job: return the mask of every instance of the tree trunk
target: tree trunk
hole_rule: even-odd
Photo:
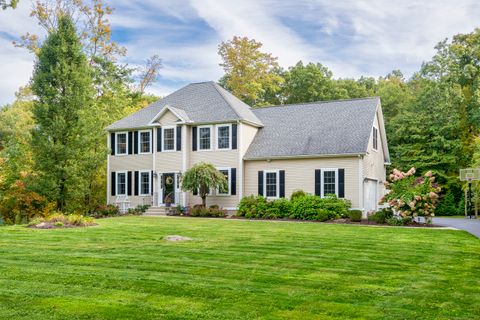
[[[205,195],[201,197],[202,199],[202,206],[205,207],[206,207],[206,195]]]

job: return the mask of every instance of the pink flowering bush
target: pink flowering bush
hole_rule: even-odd
[[[416,171],[413,167],[407,172],[401,172],[395,168],[389,178],[389,182],[385,182],[385,186],[389,191],[380,201],[381,205],[386,202],[403,217],[411,217],[424,216],[427,223],[431,223],[431,220],[434,215],[434,211],[438,200],[440,189],[431,171],[429,171],[422,176],[418,177],[414,175]]]

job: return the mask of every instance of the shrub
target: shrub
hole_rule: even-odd
[[[237,214],[239,216],[243,216],[247,218],[263,218],[265,214],[268,207],[267,200],[262,196],[255,196],[251,195],[243,198],[240,202],[239,207]]]
[[[56,221],[54,224],[55,227],[64,227],[64,223],[60,221]]]
[[[150,206],[148,205],[138,205],[137,207],[128,209],[127,213],[133,215],[140,215],[146,212],[147,210]]]
[[[373,221],[379,224],[383,224],[387,223],[387,220],[393,217],[393,212],[391,208],[384,208],[380,210],[371,215],[368,216],[368,220],[371,221]]]
[[[434,213],[438,199],[438,192],[440,192],[440,188],[435,182],[435,178],[430,170],[421,177],[415,177],[415,168],[412,167],[407,173],[395,169],[389,177],[390,181],[385,183],[386,188],[390,190],[381,200],[381,202],[387,201],[389,205],[399,212],[402,217],[408,217],[425,216],[426,222],[431,224],[431,219],[434,215]]]
[[[218,206],[213,206],[209,208],[203,207],[203,205],[195,205],[192,210],[191,212],[191,216],[196,217],[225,217],[226,215],[226,211],[219,209]]]
[[[393,226],[402,226],[407,225],[412,223],[412,218],[410,217],[403,217],[393,216],[387,219],[387,224]]]
[[[349,213],[349,217],[351,221],[356,222],[360,222],[362,219],[362,211],[360,210],[350,210]]]
[[[112,204],[108,204],[110,205],[102,205],[98,206],[94,212],[93,212],[92,216],[99,218],[103,217],[116,216],[120,214],[119,208],[116,206]]]
[[[45,228],[58,227],[71,227],[75,226],[77,227],[90,226],[95,224],[94,219],[90,217],[86,217],[77,214],[65,215],[59,212],[55,212],[49,216],[42,218],[37,218],[32,220],[29,224],[30,227],[35,227],[42,223],[45,223]]]
[[[305,196],[308,194],[305,191],[301,190],[295,190],[291,195],[290,200],[293,201],[298,198],[300,198]]]
[[[334,219],[347,214],[351,204],[343,199],[339,199],[335,196],[328,196],[324,198],[321,198],[317,196],[307,195],[306,196],[298,198],[292,202],[292,208],[290,218],[305,220],[319,220],[324,221]]]
[[[435,210],[435,214],[438,215],[447,216],[451,216],[464,213],[463,212],[463,208],[459,209],[455,200],[454,194],[450,191],[448,191],[441,201],[439,203]]]

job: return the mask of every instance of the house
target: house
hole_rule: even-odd
[[[200,197],[181,190],[181,174],[193,165],[202,161],[211,163],[228,177],[228,190],[213,190],[207,198],[207,205],[216,204],[228,210],[235,210],[241,198],[250,195],[261,195],[272,199],[290,196],[292,192],[299,189],[321,196],[332,193],[351,200],[352,207],[366,211],[376,210],[378,200],[384,193],[383,183],[386,177],[385,166],[390,162],[380,99],[376,97],[370,98],[308,103],[256,108],[251,108],[213,81],[188,85],[145,108],[110,125],[106,129],[109,133],[108,145],[111,151],[108,157],[108,203],[132,207],[141,204],[164,206],[167,202],[184,206],[201,203]]]

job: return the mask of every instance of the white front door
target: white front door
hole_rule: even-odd
[[[377,189],[377,181],[371,180],[365,180],[364,185],[364,208],[366,212],[372,211],[376,211],[377,209],[378,196]]]

